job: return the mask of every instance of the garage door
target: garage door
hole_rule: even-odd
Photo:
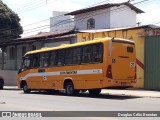
[[[145,38],[145,73],[144,78],[145,76],[144,87],[147,89],[160,90],[160,36],[150,36]]]

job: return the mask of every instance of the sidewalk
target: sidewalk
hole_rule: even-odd
[[[124,95],[130,96],[145,97],[160,98],[160,91],[156,91],[148,90],[139,89],[127,90],[128,89],[124,90],[110,89],[103,89],[101,93],[105,94],[114,95],[122,95],[126,96]]]
[[[101,93],[104,94],[115,95],[130,96],[145,97],[147,97],[160,98],[160,91],[145,90],[141,89],[136,89],[130,90],[132,89],[127,90],[129,89],[124,90],[110,89],[103,89]],[[4,90],[19,90],[17,86],[4,86]]]

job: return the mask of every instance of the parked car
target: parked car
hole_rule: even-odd
[[[0,90],[2,90],[4,86],[4,80],[1,76],[0,78]]]

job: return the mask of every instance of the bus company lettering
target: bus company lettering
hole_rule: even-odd
[[[77,71],[62,71],[64,72],[60,72],[60,75],[73,74],[77,74]]]

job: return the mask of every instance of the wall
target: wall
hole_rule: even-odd
[[[111,8],[110,17],[110,28],[117,28],[128,27],[132,27],[136,26],[136,17],[137,13],[127,6],[123,5],[122,5],[118,7],[113,7]]]
[[[17,68],[19,68],[19,66],[20,66],[23,55],[22,54],[22,48],[25,47],[26,47],[26,52],[30,50],[30,44],[24,44],[22,45],[18,45],[17,48],[18,49],[17,52]]]
[[[160,53],[160,46],[159,48],[160,42],[160,31],[159,29],[155,30],[157,31],[158,35],[151,36],[147,36],[145,39],[145,79],[144,77],[145,81],[144,86],[146,89],[159,90],[160,90],[160,75],[159,73],[160,69],[159,65],[160,67],[160,56],[159,51]],[[151,30],[150,31],[151,33]],[[153,32],[154,34],[154,31]]]
[[[65,16],[66,15],[62,15],[68,12],[63,12],[53,11],[53,17],[50,18],[50,31],[52,32],[56,31],[60,31],[69,29],[73,29],[74,27],[74,20],[73,19],[74,17],[69,15]]]
[[[81,14],[77,15],[75,15],[75,24],[76,28],[78,28],[80,30],[86,30],[87,28],[87,20],[91,18],[95,19],[95,29],[102,29],[109,28],[110,26],[110,14],[109,10],[111,9],[106,9],[102,10],[99,10],[91,12]]]
[[[22,54],[22,47],[25,46],[27,51],[27,52],[31,50],[32,50],[32,45],[36,46],[36,49],[39,49],[43,47],[43,41],[42,43],[38,42],[34,42],[36,43],[30,44],[17,45],[17,65],[16,63],[16,59],[10,59],[10,48],[12,47],[16,47],[14,46],[7,46],[6,49],[6,61],[5,59],[6,63],[4,69],[7,70],[18,70],[19,67],[21,62]]]
[[[17,71],[5,70],[0,70],[0,77],[1,75],[4,80],[4,81],[5,84],[3,85],[8,86],[16,86],[17,84],[17,74],[18,72]]]
[[[113,7],[109,9],[98,10],[86,13],[78,14],[80,15],[75,15],[75,26],[80,30],[86,30],[87,28],[87,20],[91,18],[94,18],[95,20],[95,28],[93,29],[103,29],[114,28],[118,28],[127,27],[136,26],[137,13],[133,10],[127,6],[123,5],[122,5],[118,7]]]
[[[116,37],[123,38],[127,39],[132,40],[135,42],[136,48],[137,68],[137,80],[136,87],[139,88],[143,88],[144,86],[144,29],[136,29],[132,30],[131,28],[131,30],[127,29],[129,30],[125,30],[109,31],[104,32],[90,33],[78,33],[77,37],[77,41],[80,42],[91,40],[95,39],[93,38],[111,37]]]
[[[10,46],[6,47],[6,63],[4,69],[9,70],[15,70],[15,59],[10,59],[10,48],[12,47],[16,47],[14,46]]]
[[[58,46],[62,44],[70,44],[70,41],[61,41],[63,42],[58,42],[50,43],[46,43],[45,42],[44,47],[54,47]]]

